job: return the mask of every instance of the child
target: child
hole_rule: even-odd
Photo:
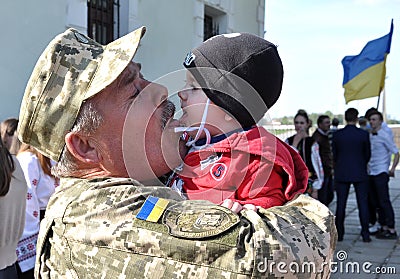
[[[186,143],[190,148],[181,166],[170,179],[168,185],[179,192],[183,192],[188,199],[205,199],[225,206],[237,212],[244,207],[253,209],[258,206],[265,208],[282,205],[300,193],[304,193],[307,183],[308,170],[297,152],[261,127],[255,125],[277,100],[281,91],[283,76],[283,68],[275,45],[257,36],[245,33],[236,33],[216,36],[208,40],[188,54],[184,64],[188,71],[185,89],[179,92],[183,114],[180,122],[184,127],[176,128],[177,132],[184,132],[192,138]]]

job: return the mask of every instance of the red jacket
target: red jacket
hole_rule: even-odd
[[[308,170],[298,153],[289,146],[261,127],[256,127],[247,131],[233,134],[227,138],[203,149],[192,152],[185,157],[183,170],[179,174],[179,178],[183,180],[183,190],[189,199],[204,199],[218,204],[228,198],[241,204],[252,204],[266,208],[283,204],[290,200],[298,193],[304,193],[307,185]]]

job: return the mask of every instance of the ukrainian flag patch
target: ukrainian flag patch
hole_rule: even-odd
[[[162,215],[166,209],[169,202],[169,201],[165,199],[152,196],[148,196],[146,200],[142,206],[139,212],[136,216],[137,219],[139,219],[152,222],[158,222],[159,219]]]

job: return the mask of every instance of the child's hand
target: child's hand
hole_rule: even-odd
[[[256,206],[253,204],[247,204],[243,205],[243,208],[248,210],[252,210],[256,212],[257,212],[257,211],[259,207],[260,206]]]
[[[239,213],[243,208],[243,207],[240,203],[236,202],[233,201],[229,199],[225,199],[221,205],[222,206],[227,208],[236,213]]]
[[[225,207],[231,210],[236,213],[239,213],[244,209],[250,210],[257,211],[257,207],[256,206],[252,204],[248,204],[242,205],[239,203],[235,201],[235,202],[229,199],[225,199],[221,205],[221,206]]]

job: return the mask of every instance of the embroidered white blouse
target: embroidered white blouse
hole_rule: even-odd
[[[22,272],[24,272],[33,268],[35,264],[37,236],[38,237],[40,221],[40,210],[45,210],[50,197],[54,192],[59,183],[59,180],[45,174],[42,169],[39,160],[33,153],[27,151],[18,154],[17,157],[23,171],[28,188],[26,199],[26,212],[24,232],[18,243],[17,249],[18,263]]]

